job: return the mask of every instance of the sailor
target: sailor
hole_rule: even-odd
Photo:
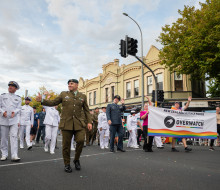
[[[23,105],[20,112],[19,122],[20,130],[19,128],[20,140],[20,148],[24,149],[24,131],[26,131],[26,135],[25,139],[26,139],[27,148],[29,151],[32,147],[32,144],[30,140],[30,133],[32,126],[33,128],[34,118],[34,112],[32,107],[30,106],[29,105],[31,101],[31,99],[30,97],[26,97],[25,100],[25,105]]]
[[[102,107],[102,111],[104,111],[98,115],[98,128],[100,136],[100,145],[101,149],[108,149],[109,135],[109,125],[107,121],[106,111],[106,107]]]
[[[0,96],[0,117],[1,137],[1,150],[2,154],[1,161],[7,160],[8,154],[8,136],[10,137],[11,153],[11,160],[14,161],[19,161],[20,159],[18,156],[18,139],[17,135],[18,133],[18,129],[19,113],[21,110],[21,100],[20,96],[16,95],[15,93],[19,88],[19,87],[18,83],[14,81],[10,81],[8,84],[8,92],[10,93],[5,93]]]
[[[137,143],[137,125],[141,126],[140,120],[139,122],[137,119],[137,117],[135,113],[136,113],[135,110],[131,110],[131,115],[128,116],[127,123],[127,128],[129,132],[130,133],[128,142],[127,147],[135,148],[139,148],[138,144]]]
[[[46,117],[45,115],[44,123],[46,127],[45,132],[46,133],[45,140],[45,146],[44,148],[45,152],[48,152],[49,150],[48,148],[50,143],[50,155],[51,154],[55,154],[54,149],[55,151],[56,140],[58,128],[60,122],[60,118],[58,110],[57,111],[58,106],[52,107],[44,106],[44,107],[46,111]]]

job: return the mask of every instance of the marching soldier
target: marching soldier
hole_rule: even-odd
[[[121,115],[123,111],[125,111],[124,99],[121,99],[119,95],[116,95],[114,98],[113,103],[111,104],[109,104],[108,103],[106,112],[108,123],[110,126],[110,150],[111,152],[115,152],[114,149],[114,145],[115,135],[117,131],[117,133],[119,138],[117,148],[118,151],[125,152],[125,151],[123,148],[123,129]],[[122,106],[119,106],[118,103],[121,100]]]
[[[25,139],[26,139],[27,148],[29,151],[32,147],[32,144],[30,140],[30,133],[32,126],[33,128],[34,118],[34,113],[33,108],[28,104],[31,102],[31,98],[27,97],[25,99],[25,105],[23,105],[21,109],[19,122],[20,130],[19,128],[20,136],[20,147],[21,149],[24,148],[24,131],[26,131],[26,135]]]
[[[10,93],[5,93],[0,96],[0,117],[1,137],[1,150],[2,154],[1,161],[3,161],[7,160],[8,154],[8,136],[10,136],[11,152],[11,160],[14,161],[19,161],[20,159],[18,156],[18,139],[17,135],[18,133],[18,129],[19,113],[21,110],[21,100],[20,96],[16,95],[15,94],[16,90],[20,89],[18,83],[14,81],[10,81],[8,84],[8,92]]]
[[[92,141],[92,145],[93,143],[96,139],[96,137],[98,129],[98,121],[99,109],[97,106],[94,111],[93,118],[92,116],[93,126]]]
[[[68,82],[69,91],[63,91],[58,97],[53,100],[45,100],[40,94],[36,97],[37,101],[42,102],[42,105],[51,106],[55,106],[62,103],[62,112],[59,127],[62,131],[62,148],[64,163],[65,165],[64,170],[69,173],[73,171],[70,165],[71,141],[73,135],[74,135],[76,143],[75,160],[74,158],[75,169],[80,170],[81,168],[79,159],[84,145],[85,131],[86,125],[82,117],[82,108],[86,118],[88,122],[88,129],[91,130],[92,128],[92,123],[87,102],[87,97],[83,94],[78,91],[78,80],[74,79],[70,79]]]
[[[109,133],[109,125],[107,121],[106,112],[106,107],[102,107],[102,111],[104,111],[98,115],[98,126],[100,137],[100,145],[101,149],[105,149],[104,148],[108,149]]]

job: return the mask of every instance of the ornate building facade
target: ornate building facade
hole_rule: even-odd
[[[132,106],[137,106],[141,105],[142,87],[141,68],[141,64],[139,61],[126,65],[119,65],[119,60],[115,58],[114,62],[111,62],[102,66],[103,72],[96,77],[88,80],[88,79],[85,80],[82,78],[79,79],[79,91],[87,95],[89,105],[90,109],[94,109],[96,107],[100,107],[105,106],[112,101],[114,96],[118,94],[125,99],[125,104]],[[165,101],[186,100],[190,96],[197,98],[204,98],[206,94],[205,87],[205,83],[202,81],[191,81],[190,76],[186,75],[178,75],[175,73],[170,73],[169,70],[162,65],[160,65],[161,60],[159,58],[159,50],[154,46],[152,46],[144,59],[145,63],[152,69],[157,77],[158,87],[160,90],[164,90],[164,95]],[[151,72],[146,68],[144,68],[144,95],[151,96],[155,86],[153,77]]]

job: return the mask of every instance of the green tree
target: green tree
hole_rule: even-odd
[[[211,80],[215,78],[216,83],[220,81],[220,0],[206,0],[206,3],[200,3],[202,9],[196,9],[192,6],[185,6],[183,11],[179,10],[178,11],[182,18],[178,18],[176,22],[171,25],[166,25],[162,28],[162,32],[157,40],[163,45],[163,47],[160,53],[160,57],[162,60],[161,64],[165,64],[168,69],[172,72],[176,72],[180,74],[191,74],[192,79],[196,79],[200,80],[205,78]]]
[[[220,97],[220,81],[216,81],[218,80],[216,79],[213,80],[213,79],[209,81],[209,85],[208,86],[209,90],[207,92],[209,96],[209,97],[213,98],[214,97]]]

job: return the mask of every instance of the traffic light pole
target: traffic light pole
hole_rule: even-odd
[[[155,107],[157,107],[157,79],[154,73],[151,68],[142,61],[139,57],[135,56],[136,59],[140,61],[143,65],[149,69],[153,76],[155,81]]]

